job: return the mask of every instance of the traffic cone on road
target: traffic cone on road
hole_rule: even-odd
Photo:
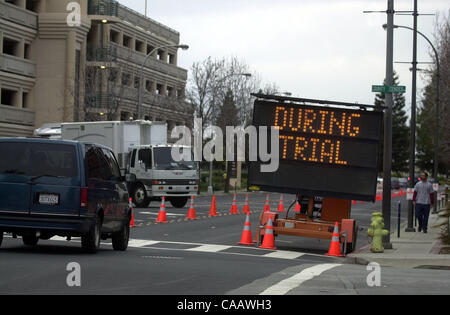
[[[253,241],[252,243],[251,227],[250,218],[249,214],[247,214],[243,232],[242,234],[241,241],[237,244],[242,245],[254,245]]]
[[[266,225],[262,244],[259,248],[272,250],[276,250],[275,243],[274,233],[273,228],[273,223],[272,218],[269,218],[268,224]]]
[[[270,209],[270,205],[269,194],[267,194],[267,195],[264,208],[264,212],[268,212],[272,211]]]
[[[192,196],[191,199],[190,207],[188,211],[187,219],[190,220],[195,220],[197,219],[196,216],[194,201],[194,196]]]
[[[131,214],[130,227],[138,227],[135,224],[133,211],[133,207],[132,198],[129,198],[129,207],[131,211]]]
[[[217,212],[216,197],[214,194],[213,197],[210,209],[209,216],[215,217],[217,216]]]
[[[283,213],[285,212],[284,203],[284,197],[282,193],[280,196],[279,206],[278,207],[278,211],[279,213]]]
[[[339,226],[338,222],[336,222],[333,234],[332,233],[332,238],[330,248],[328,253],[324,255],[338,257],[343,257],[341,250],[339,227]]]
[[[249,196],[247,193],[246,197],[244,207],[242,211],[244,214],[248,214],[249,216],[250,212],[249,201]]]
[[[160,209],[157,220],[155,221],[158,223],[168,223],[167,218],[165,202],[165,198],[163,195],[160,207]]]
[[[299,202],[297,198],[296,203],[296,205],[294,211],[294,213],[300,213],[301,211],[301,207]]]
[[[237,215],[238,213],[237,202],[236,198],[237,200],[237,195],[235,192],[234,196],[233,201],[230,212],[231,215]]]

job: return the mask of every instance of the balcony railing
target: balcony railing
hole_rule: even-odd
[[[113,46],[111,46],[104,48],[100,48],[88,49],[87,56],[87,61],[94,62],[116,62],[118,53],[117,52],[117,47]]]
[[[21,8],[15,5],[0,1],[0,17],[18,24],[35,29],[37,29],[38,23],[38,15],[35,13]]]
[[[113,94],[109,93],[93,93],[89,94],[85,94],[85,107],[91,109],[112,109],[116,108],[118,104],[117,103],[118,99]]]
[[[11,106],[0,105],[0,122],[14,124],[30,126],[34,125],[35,114],[33,110],[19,108]]]
[[[149,58],[146,64],[146,68],[171,76],[180,80],[187,81],[187,70],[184,69],[153,58]],[[110,43],[111,47],[116,47],[117,57],[127,62],[127,63],[131,62],[135,64],[139,69],[144,62],[146,57],[145,54],[130,50],[129,48],[118,45],[114,43]]]
[[[20,75],[31,77],[36,77],[36,65],[32,62],[28,60],[5,54],[0,54],[0,70]]]
[[[90,0],[88,4],[88,14],[91,15],[110,16],[117,17],[118,15],[119,4],[117,1],[111,0]]]

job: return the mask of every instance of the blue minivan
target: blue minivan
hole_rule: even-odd
[[[68,237],[81,237],[81,246],[86,252],[96,253],[100,246],[100,240],[111,238],[114,250],[125,251],[128,246],[130,228],[131,210],[125,179],[121,174],[116,158],[110,149],[99,145],[69,141],[23,138],[0,138],[0,246],[2,242],[4,233],[10,233],[15,236],[21,236],[24,244],[28,246],[36,246],[39,239],[47,240],[55,236]]]

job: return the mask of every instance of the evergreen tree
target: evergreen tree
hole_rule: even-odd
[[[434,166],[433,162],[434,156],[434,128],[435,125],[434,112],[435,114],[433,97],[432,86],[428,85],[425,89],[423,102],[422,106],[418,108],[417,127],[417,161],[416,159],[417,164],[421,170],[427,171],[432,174]]]
[[[392,110],[392,171],[396,173],[407,172],[408,170],[409,152],[410,152],[409,148],[410,130],[407,124],[408,117],[407,117],[405,109],[406,102],[403,94],[394,94],[394,104]],[[383,166],[384,138],[382,138],[379,155],[379,172],[383,172]],[[375,106],[385,106],[385,93],[380,93],[376,95]],[[399,76],[394,72],[394,87],[399,85]]]

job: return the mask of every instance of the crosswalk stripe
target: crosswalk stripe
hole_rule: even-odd
[[[203,246],[195,247],[190,249],[186,249],[189,251],[204,252],[213,252],[211,253],[223,251],[227,249],[232,248],[232,246],[216,245],[201,245]]]
[[[311,280],[316,277],[321,275],[324,272],[340,266],[342,264],[321,264],[305,269],[299,273],[287,279],[283,280],[276,284],[268,288],[259,295],[285,295],[290,291],[298,287],[305,282]]]
[[[284,251],[276,251],[262,256],[265,257],[272,258],[289,259],[296,259],[306,254],[302,253],[294,252]]]
[[[128,245],[130,247],[137,248],[146,247],[144,246],[154,245],[160,243],[159,241],[140,240],[131,239],[130,238]]]

